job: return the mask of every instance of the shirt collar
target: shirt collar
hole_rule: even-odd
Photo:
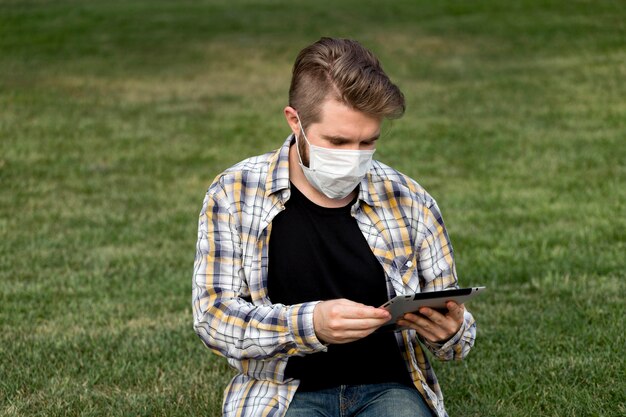
[[[371,206],[380,205],[380,200],[373,184],[372,178],[374,173],[374,168],[372,167],[366,175],[360,182],[359,190],[358,199]]]
[[[269,161],[269,170],[266,185],[266,196],[276,193],[282,190],[289,189],[289,152],[290,146],[295,137],[293,134],[288,137],[280,148],[272,156]]]

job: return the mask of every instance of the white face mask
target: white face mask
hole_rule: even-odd
[[[298,122],[303,136],[309,148],[309,167],[304,166],[300,154],[296,135],[296,146],[301,167],[305,176],[311,185],[330,199],[340,199],[349,195],[358,185],[371,167],[374,150],[343,150],[326,148],[310,145],[298,116]]]

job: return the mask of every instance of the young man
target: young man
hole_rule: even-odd
[[[391,316],[379,306],[395,295],[446,289],[458,286],[452,250],[437,204],[415,181],[372,158],[384,118],[399,118],[404,112],[404,96],[385,74],[375,56],[355,41],[324,38],[301,51],[294,65],[288,105],[283,111],[292,133],[279,150],[242,161],[219,175],[207,192],[200,215],[193,285],[194,329],[205,344],[239,371],[226,389],[223,407],[224,416],[445,416],[442,393],[423,347],[442,360],[463,359],[474,343],[476,327],[472,315],[462,306],[449,301],[445,314],[424,307],[418,314],[408,314],[399,322],[406,330],[376,332]]]

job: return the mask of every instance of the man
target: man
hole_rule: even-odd
[[[404,112],[404,96],[384,73],[375,55],[352,40],[324,38],[301,51],[294,65],[288,105],[283,111],[292,133],[279,150],[242,161],[218,176],[209,188],[200,215],[193,288],[194,329],[205,344],[239,371],[226,389],[223,407],[224,416],[445,416],[442,393],[423,346],[441,360],[462,359],[474,344],[475,324],[472,315],[461,306],[449,301],[445,314],[424,307],[417,314],[407,314],[398,323],[404,330],[376,331],[391,318],[388,312],[378,307],[395,295],[452,288],[458,286],[452,250],[437,204],[415,181],[372,158],[384,118],[399,118]]]

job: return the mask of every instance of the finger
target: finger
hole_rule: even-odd
[[[424,313],[420,310],[420,313],[424,314],[424,317],[425,322],[422,322],[422,326],[428,328],[431,333],[437,336],[437,340],[447,339],[457,331],[461,324],[463,318],[458,319],[452,316],[452,313],[449,312],[445,315],[439,313],[435,310],[431,309],[424,309],[429,311],[424,311]],[[456,309],[454,314],[459,313]]]
[[[437,341],[438,337],[431,329],[430,325],[423,326],[417,325],[413,322],[401,319],[397,324],[402,327],[410,328],[416,331],[419,335],[428,340],[433,341]]]
[[[423,316],[420,314],[407,313],[401,318],[407,321],[409,321],[419,326],[427,325],[430,321],[427,317]]]
[[[454,313],[460,311],[458,310],[462,310],[464,305],[462,304],[457,304],[456,302],[452,301],[448,301],[446,304],[446,308],[447,308],[449,313]]]
[[[404,315],[403,318],[398,321],[398,324],[402,326],[403,325],[414,329],[418,331],[424,331],[430,333],[434,327],[434,323],[426,318],[420,315],[414,314],[409,313]],[[401,323],[408,323],[406,324],[399,324]]]
[[[325,335],[327,336],[326,341],[333,343],[346,343],[364,338],[374,332],[379,326],[362,329],[356,329],[352,328],[348,329],[329,329]]]
[[[443,314],[433,309],[427,307],[423,307],[419,309],[419,313],[421,314],[430,320],[440,324],[444,322],[446,316]]]
[[[324,316],[335,319],[350,318],[365,319],[363,318],[386,319],[390,319],[390,313],[383,309],[368,306],[345,299],[341,299],[337,300],[322,301],[318,306],[320,311],[324,311]]]
[[[464,315],[465,307],[464,309],[464,304],[458,304],[452,301],[447,302],[447,307],[449,311],[448,315],[450,316],[457,321],[461,320]]]
[[[380,311],[371,312],[378,309],[366,307],[360,308],[356,308],[352,306],[332,306],[327,317],[323,318],[324,326],[334,331],[355,330],[374,330],[388,321],[391,317],[389,313],[383,310],[381,315]]]
[[[337,328],[345,329],[348,331],[356,330],[357,331],[366,331],[371,330],[372,332],[387,322],[389,320],[383,319],[345,319]]]
[[[457,325],[451,320],[444,319],[441,324],[429,319],[429,318],[413,314],[405,314],[404,319],[398,322],[399,325],[409,327],[417,331],[422,336],[431,341],[435,342],[447,339],[456,332]]]
[[[375,308],[370,306],[358,305],[343,305],[340,314],[343,318],[360,319],[372,319],[387,320],[391,318],[391,314],[386,310],[379,308]]]
[[[357,313],[360,318],[368,318],[388,320],[391,319],[391,313],[387,310],[380,308],[369,307],[362,309]]]

